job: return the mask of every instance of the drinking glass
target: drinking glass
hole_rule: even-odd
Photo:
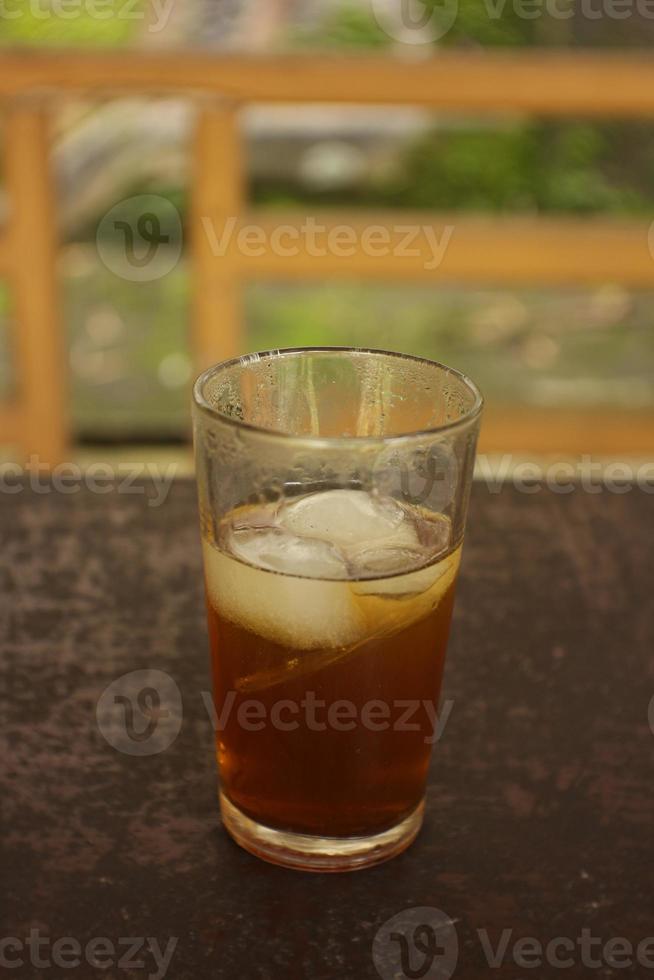
[[[390,858],[409,845],[421,827],[430,754],[438,732],[437,709],[482,406],[479,389],[460,372],[424,358],[383,351],[348,348],[303,348],[254,353],[213,366],[198,378],[194,390],[194,434],[211,654],[222,819],[231,836],[247,850],[276,864],[320,872],[356,869]]]

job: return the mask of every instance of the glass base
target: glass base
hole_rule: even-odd
[[[284,867],[313,872],[340,872],[358,870],[378,864],[399,854],[411,844],[421,828],[424,812],[424,800],[401,822],[388,830],[368,836],[341,838],[322,837],[273,829],[257,822],[244,814],[220,792],[220,801],[222,817],[225,828],[239,845],[252,854],[271,863]]]

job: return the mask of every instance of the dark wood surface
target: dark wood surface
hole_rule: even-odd
[[[71,937],[81,944],[107,936],[124,957],[128,937],[178,938],[167,975],[175,980],[266,978],[362,980],[379,976],[373,958],[373,938],[388,919],[411,908],[435,907],[454,922],[426,977],[654,977],[654,969],[636,962],[620,968],[607,962],[602,945],[620,936],[636,944],[654,934],[654,738],[647,715],[654,690],[653,544],[654,496],[638,491],[597,494],[474,490],[444,692],[455,703],[442,739],[435,747],[425,828],[408,852],[386,865],[345,876],[310,875],[278,869],[249,856],[230,841],[219,824],[211,725],[201,696],[209,682],[194,486],[181,480],[161,507],[150,507],[144,495],[23,493],[0,497],[2,755],[0,782],[3,822],[1,937]],[[127,755],[108,744],[96,721],[98,700],[109,684],[128,672],[147,668],[165,671],[181,691],[183,714],[180,734],[168,749],[149,756]],[[514,961],[514,942],[529,936],[544,944],[558,936],[576,943],[573,968],[524,967]],[[6,976],[141,978],[157,973],[147,949],[143,969],[117,966],[36,970],[23,950],[24,966],[6,968]],[[393,962],[392,942],[381,933],[376,955],[385,978],[406,976]],[[511,929],[502,965],[490,967],[482,937],[494,947]],[[592,945],[593,966],[584,963],[578,942],[585,928],[602,943]],[[425,960],[416,948],[414,970]]]

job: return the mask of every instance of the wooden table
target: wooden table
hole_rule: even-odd
[[[415,974],[429,978],[654,977],[654,970],[636,961],[620,970],[608,961],[626,962],[625,946],[603,944],[623,936],[636,946],[654,933],[653,861],[654,791],[654,701],[653,531],[654,497],[636,489],[624,494],[491,492],[475,485],[444,693],[455,705],[435,751],[424,831],[408,852],[384,866],[344,876],[311,875],[282,870],[252,858],[229,840],[219,824],[211,726],[202,695],[209,683],[194,486],[180,480],[160,508],[139,494],[36,494],[27,489],[0,497],[2,753],[0,783],[3,819],[2,915],[0,951],[12,976],[139,978],[158,975],[151,946],[140,951],[144,969],[127,965],[128,937],[153,937],[164,951],[171,936],[178,940],[166,975],[176,980],[263,978],[347,980],[408,975],[397,965],[401,941],[389,939],[383,923],[406,910],[427,907],[440,912],[406,913],[395,929],[406,936]],[[166,672],[184,703],[181,730],[169,749],[150,755],[128,755],[109,744],[97,725],[97,704],[106,687],[126,673],[147,668]],[[411,942],[421,914],[425,924],[454,923],[435,933],[439,945],[431,965]],[[35,953],[53,962],[55,940],[69,938],[56,954],[75,961],[75,942],[81,948],[80,966],[45,971],[33,968],[34,942],[44,940]],[[514,945],[522,937],[563,940],[536,969],[537,945]],[[487,957],[503,942],[505,955],[495,968]],[[572,956],[574,967],[564,971],[551,961]],[[640,949],[654,967],[654,943]]]

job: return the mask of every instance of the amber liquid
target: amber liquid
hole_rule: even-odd
[[[320,836],[341,837],[373,834],[395,825],[416,808],[423,798],[434,735],[434,712],[438,702],[452,610],[459,551],[439,557],[449,572],[433,590],[422,593],[421,605],[395,585],[393,595],[375,595],[375,583],[366,583],[366,594],[357,597],[370,633],[350,645],[303,648],[246,627],[232,609],[227,616],[217,607],[215,583],[207,573],[207,600],[216,712],[219,722],[216,738],[221,787],[228,799],[249,817],[272,828]],[[257,608],[259,590],[280,576],[269,571],[249,568],[251,609]],[[329,723],[329,706],[346,699],[348,716],[335,725]],[[385,716],[375,715],[370,702],[386,704]],[[212,561],[216,547],[205,543],[205,563]],[[244,569],[240,563],[221,555],[220,560]],[[294,578],[284,575],[289,589],[293,589]],[[336,588],[349,589],[353,583],[339,582]],[[409,572],[407,590],[416,585]],[[431,717],[424,708],[425,700],[431,704]],[[242,711],[252,723],[242,724]],[[275,709],[282,725],[273,722]],[[429,577],[429,568],[416,574]]]

